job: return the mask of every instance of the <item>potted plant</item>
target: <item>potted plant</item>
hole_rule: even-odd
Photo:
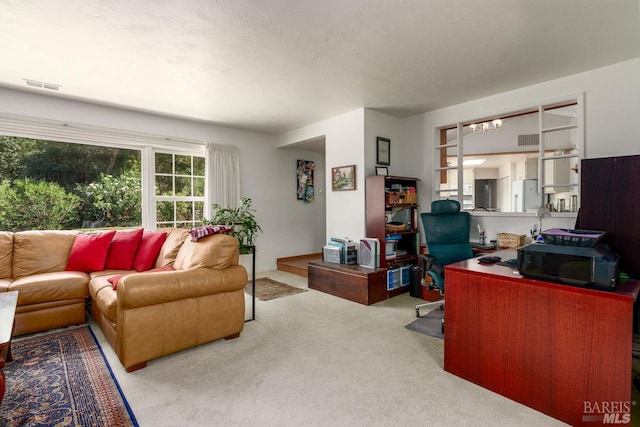
[[[237,208],[224,208],[217,204],[212,204],[213,212],[213,217],[209,220],[203,220],[204,225],[222,225],[233,226],[233,231],[228,234],[237,238],[239,243],[240,252],[244,254],[249,253],[248,247],[254,246],[254,241],[257,233],[262,231],[255,218],[255,209],[252,208],[252,200],[243,196]]]

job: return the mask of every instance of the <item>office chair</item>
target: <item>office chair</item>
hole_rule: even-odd
[[[472,258],[474,255],[469,241],[470,227],[471,220],[469,212],[460,212],[460,203],[455,200],[436,200],[431,203],[431,213],[421,213],[421,218],[423,225],[426,244],[428,255],[420,255],[426,263],[426,272],[433,280],[434,285],[439,289],[441,295],[445,296],[445,287],[444,266],[460,261]],[[416,317],[420,317],[419,310],[425,307],[439,305],[444,309],[444,300],[416,305]]]

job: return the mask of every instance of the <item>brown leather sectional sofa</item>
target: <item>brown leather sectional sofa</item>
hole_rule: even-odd
[[[238,240],[226,234],[211,235],[192,243],[188,231],[183,229],[170,229],[154,267],[172,266],[174,270],[154,272],[107,270],[88,273],[64,270],[78,231],[52,231],[0,232],[0,292],[15,290],[19,291],[14,330],[15,336],[86,322],[87,307],[128,372],[146,366],[147,361],[219,338],[235,338],[243,331],[245,306],[243,288],[247,281],[247,271],[239,265]],[[127,274],[118,281],[116,291],[108,280],[111,276]]]

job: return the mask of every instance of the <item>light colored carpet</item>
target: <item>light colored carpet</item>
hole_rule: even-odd
[[[119,382],[141,426],[409,426],[555,426],[563,424],[540,413],[443,371],[443,340],[407,330],[404,326],[415,319],[415,305],[421,301],[405,294],[371,306],[365,306],[313,290],[265,302],[256,301],[256,320],[246,323],[240,338],[228,341],[221,340],[152,361],[142,370],[126,373],[97,328],[96,334]],[[279,271],[265,274],[275,280],[306,288],[306,278]]]

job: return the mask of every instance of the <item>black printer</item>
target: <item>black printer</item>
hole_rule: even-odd
[[[585,230],[551,229],[543,233],[545,244],[530,244],[517,249],[518,267],[519,273],[525,277],[550,281],[576,286],[608,291],[614,291],[619,281],[619,255],[611,251],[607,245],[599,243],[605,233]],[[596,237],[592,238],[584,238],[588,235]]]

